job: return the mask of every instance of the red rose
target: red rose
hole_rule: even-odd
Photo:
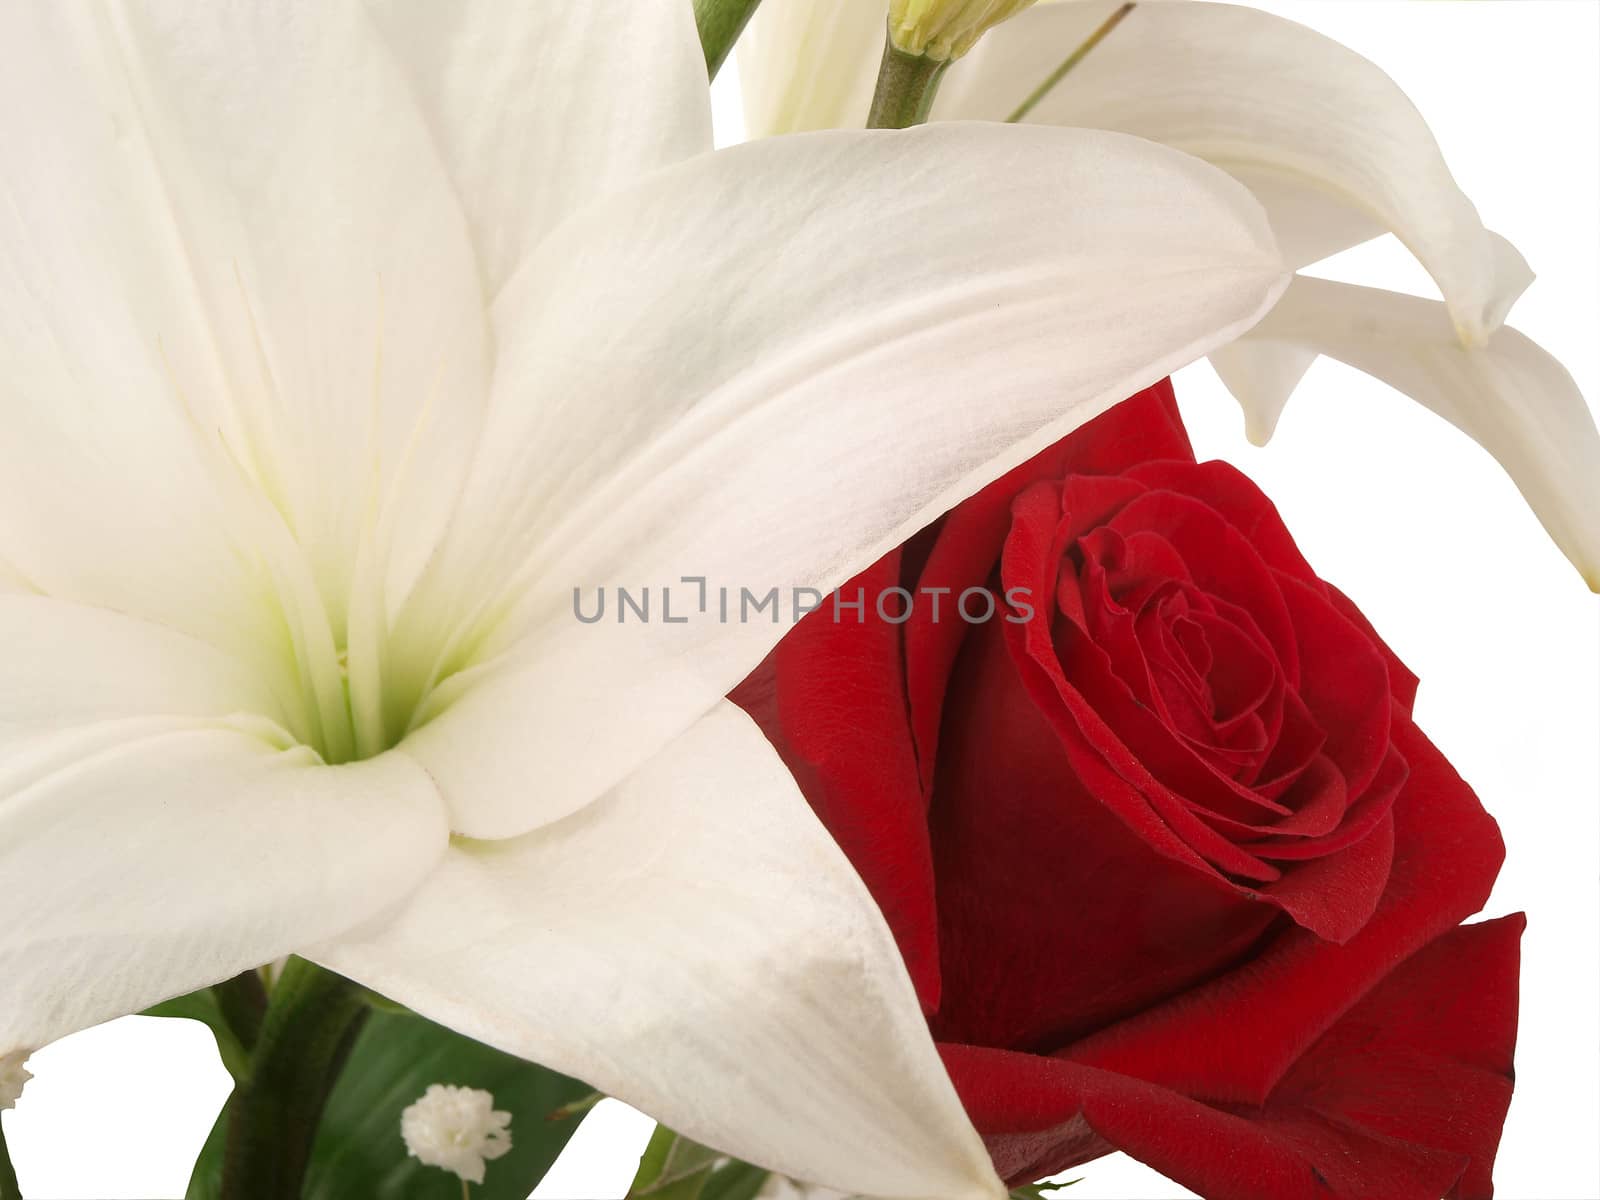
[[[1484,1197],[1511,1089],[1520,916],[1459,928],[1485,902],[1504,852],[1494,822],[1409,716],[1416,682],[1345,597],[1312,573],[1263,494],[1224,463],[1196,464],[1167,383],[1137,396],[1006,476],[841,590],[849,607],[828,604],[802,622],[734,696],[765,729],[888,916],[959,1094],[1008,1182],[1036,1179],[1120,1148],[1208,1198]]]

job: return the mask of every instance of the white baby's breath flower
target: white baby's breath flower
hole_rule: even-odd
[[[13,1108],[20,1097],[26,1084],[33,1077],[24,1065],[29,1055],[29,1051],[20,1051],[12,1054],[0,1055],[0,1111]]]
[[[484,1181],[486,1162],[498,1159],[511,1150],[510,1113],[493,1109],[493,1094],[484,1090],[436,1083],[427,1088],[423,1096],[404,1110],[401,1117],[401,1133],[409,1154],[426,1165],[446,1170],[469,1182],[480,1184]]]

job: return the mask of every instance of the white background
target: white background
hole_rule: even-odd
[[[1600,610],[1491,459],[1463,436],[1386,387],[1336,364],[1320,362],[1295,395],[1270,448],[1245,445],[1237,409],[1204,364],[1180,373],[1177,386],[1199,455],[1232,461],[1263,485],[1318,571],[1347,591],[1423,681],[1416,716],[1501,822],[1509,856],[1487,913],[1527,912],[1517,1084],[1496,1174],[1501,1200],[1594,1200],[1600,1193],[1595,1144],[1600,1112]],[[1261,5],[1327,33],[1384,66],[1427,116],[1459,181],[1491,227],[1515,241],[1540,276],[1511,321],[1563,360],[1593,404],[1600,395],[1600,221],[1600,6],[1589,0],[1531,0],[1428,4],[1397,0],[1279,0]],[[191,1162],[229,1089],[206,1032],[192,1023],[129,1018],[65,1039],[33,1057],[34,1081],[4,1127],[29,1200],[181,1196]],[[650,1123],[622,1105],[607,1101],[579,1133],[538,1196],[621,1196]],[[1119,1155],[1081,1167],[1069,1200],[1153,1200],[1191,1194]],[[1317,274],[1434,296],[1429,279],[1388,239],[1322,264]],[[720,137],[738,137],[736,80],[718,84]]]

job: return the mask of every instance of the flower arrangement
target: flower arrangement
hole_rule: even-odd
[[[10,155],[0,224],[0,884],[0,1110],[16,1104],[35,1050],[132,1013],[203,1022],[233,1085],[189,1182],[190,1198],[528,1196],[602,1097],[619,1097],[659,1120],[629,1195],[664,1200],[746,1200],[787,1190],[889,1198],[1004,1197],[1121,1149],[1214,1200],[1486,1198],[1513,1088],[1521,914],[1474,922],[1506,855],[1494,818],[1413,718],[1418,681],[1359,608],[1309,563],[1266,494],[1224,463],[1196,461],[1168,377],[1208,357],[1262,444],[1315,359],[1336,358],[1412,397],[1495,456],[1582,582],[1600,590],[1600,432],[1571,375],[1506,320],[1534,275],[1459,189],[1421,115],[1378,66],[1308,28],[1257,9],[1192,0],[533,0],[64,4],[0,6],[0,143]],[[1384,233],[1398,237],[1438,287],[1437,301],[1309,276],[1309,264]],[[736,48],[751,139],[714,149],[708,86]],[[23,1194],[0,1136],[0,1200]]]

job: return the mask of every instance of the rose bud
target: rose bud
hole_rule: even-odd
[[[1311,571],[1266,497],[1227,464],[1195,462],[1168,383],[1132,398],[985,489],[841,590],[861,608],[826,604],[794,629],[733,697],[757,719],[870,889],[892,927],[951,1076],[1001,1175],[1012,1184],[1042,1178],[1120,1148],[1207,1198],[1484,1198],[1511,1090],[1521,915],[1460,927],[1486,900],[1504,853],[1495,823],[1410,717],[1416,682],[1346,597]],[[915,595],[909,616],[869,598],[896,587]],[[985,605],[954,602],[975,587],[994,597],[993,619],[970,621]]]

